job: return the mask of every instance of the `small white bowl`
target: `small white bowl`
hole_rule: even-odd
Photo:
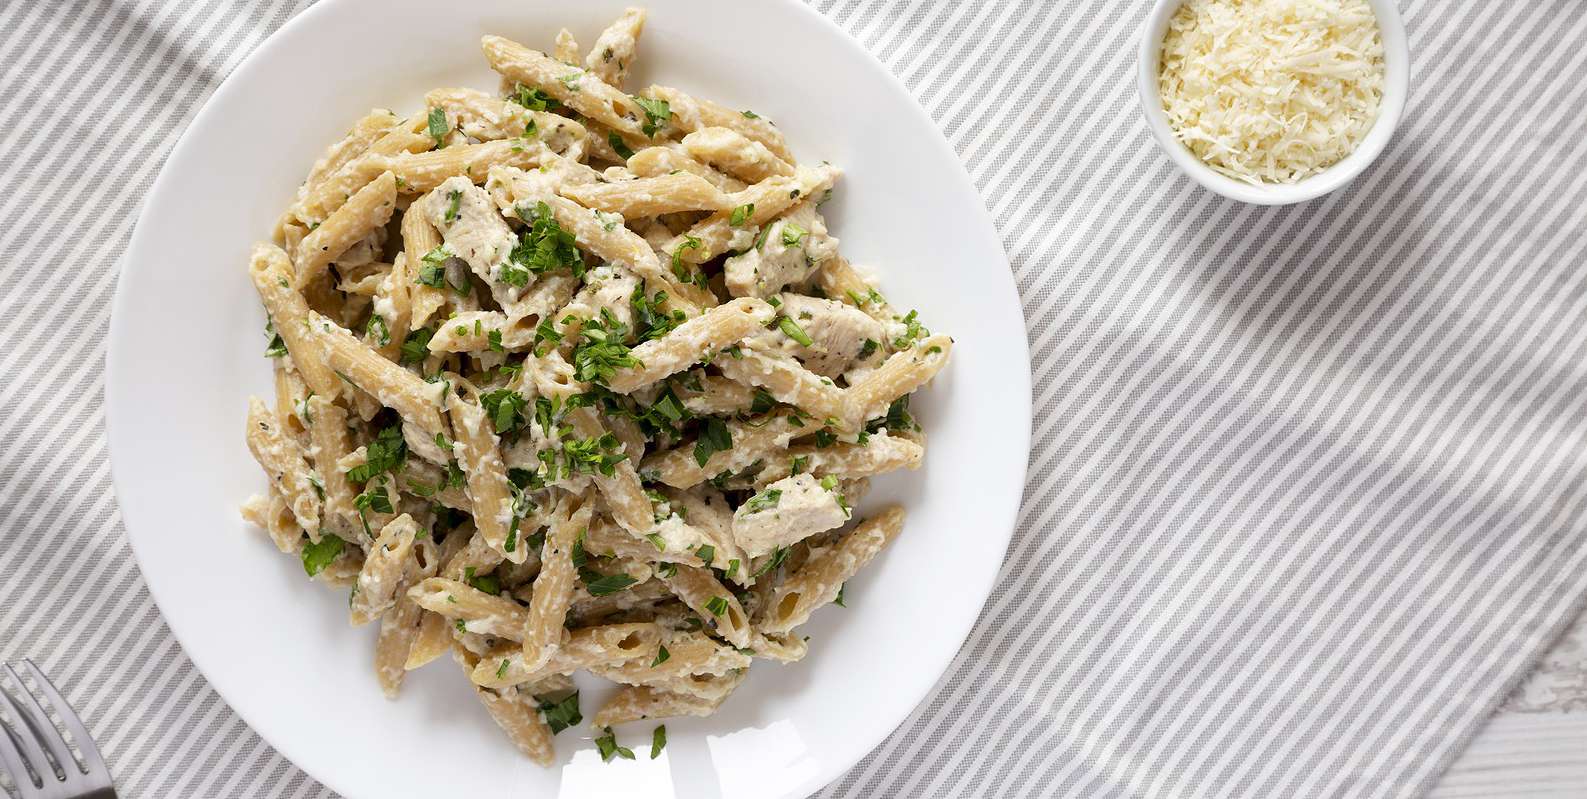
[[[1261,205],[1281,205],[1306,201],[1328,193],[1350,181],[1382,152],[1395,130],[1408,96],[1409,56],[1403,22],[1394,0],[1367,0],[1377,19],[1384,51],[1385,75],[1383,95],[1376,121],[1353,152],[1321,172],[1291,184],[1253,184],[1233,179],[1211,169],[1176,138],[1166,118],[1158,87],[1160,50],[1170,21],[1185,0],[1157,0],[1141,31],[1139,46],[1138,89],[1147,124],[1158,144],[1180,169],[1207,188],[1230,199]]]

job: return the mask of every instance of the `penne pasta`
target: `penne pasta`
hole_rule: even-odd
[[[853,531],[846,534],[836,544],[813,553],[805,564],[774,590],[757,627],[765,634],[786,633],[807,621],[814,610],[835,600],[842,586],[894,539],[902,528],[904,513],[900,507],[892,506],[859,524]]]

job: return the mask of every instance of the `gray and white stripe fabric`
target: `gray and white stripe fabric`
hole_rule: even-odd
[[[1264,209],[1225,202],[1184,180],[1148,140],[1133,94],[1133,38],[1147,3],[817,1],[817,8],[857,37],[912,89],[962,157],[994,216],[1019,284],[1033,357],[1035,425],[1023,514],[999,582],[972,636],[932,696],[876,751],[821,796],[1414,797],[1424,792],[1587,596],[1587,257],[1587,6],[1577,1],[1403,3],[1413,56],[1412,98],[1391,149],[1347,190],[1299,207]],[[0,371],[0,657],[32,656],[69,688],[129,796],[323,797],[329,793],[263,744],[206,686],[162,624],[128,552],[111,492],[101,413],[101,374],[116,264],[145,190],[195,109],[250,49],[306,4],[297,0],[11,2],[0,4],[0,263]]]

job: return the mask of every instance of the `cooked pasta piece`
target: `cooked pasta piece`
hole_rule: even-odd
[[[724,675],[704,675],[701,684],[711,686],[705,695],[668,691],[646,685],[621,687],[594,716],[593,723],[599,727],[608,727],[640,720],[690,716],[703,717],[711,715],[743,680],[747,672],[731,672]]]
[[[395,409],[405,419],[412,422],[430,435],[447,435],[449,431],[440,415],[440,392],[445,386],[428,383],[397,364],[383,358],[344,329],[312,311],[309,317],[310,327],[331,368],[348,382],[377,399],[385,406]]]
[[[553,522],[546,537],[542,558],[542,568],[535,581],[529,609],[521,634],[524,668],[532,671],[544,667],[560,648],[565,619],[572,600],[576,573],[572,558],[578,536],[589,526],[594,507],[588,498],[571,496],[557,512],[558,518]]]
[[[770,305],[758,300],[744,298],[725,303],[685,322],[662,337],[633,347],[632,358],[638,363],[620,368],[608,383],[612,391],[628,393],[668,377],[745,338],[771,319],[774,311]]]
[[[814,610],[835,600],[844,583],[851,578],[896,537],[902,527],[904,513],[901,507],[893,506],[862,522],[852,531],[844,535],[837,544],[814,552],[806,563],[773,591],[772,600],[764,609],[758,628],[765,634],[786,633],[807,621]]]
[[[294,366],[313,392],[323,397],[335,398],[340,390],[340,385],[331,367],[327,365],[319,349],[311,344],[312,337],[308,329],[309,308],[302,294],[292,288],[292,266],[285,252],[275,245],[260,243],[255,245],[250,263],[250,273],[277,335],[281,337]]]
[[[520,540],[520,515],[514,505],[511,485],[499,450],[497,437],[492,431],[484,409],[479,405],[456,394],[448,394],[448,408],[456,436],[455,450],[459,464],[466,478],[468,495],[473,508],[473,518],[480,537],[505,559],[516,563],[523,562],[527,554],[527,548]]]
[[[691,156],[728,174],[750,183],[758,182],[774,176],[792,176],[795,170],[791,164],[781,159],[764,145],[728,128],[718,127],[703,127],[683,137],[682,144]]]
[[[271,479],[272,484],[286,501],[300,527],[316,542],[320,539],[320,504],[314,486],[314,480],[300,447],[282,431],[280,421],[272,409],[256,397],[250,397],[246,441],[253,456]]]
[[[646,17],[645,9],[638,8],[628,8],[607,28],[601,33],[592,46],[585,61],[587,69],[604,82],[621,90],[628,70],[635,60],[638,40],[642,32]]]
[[[426,538],[415,541],[412,551],[413,556],[409,561],[395,595],[395,604],[380,617],[380,625],[376,642],[375,665],[376,676],[384,694],[389,698],[396,698],[420,637],[422,620],[427,614],[407,593],[407,589],[415,582],[432,576],[437,568],[438,557],[435,545]]]
[[[643,177],[625,181],[565,185],[560,188],[561,194],[591,209],[628,218],[646,217],[685,211],[718,211],[730,207],[728,196],[702,177],[685,172],[650,177]]]
[[[736,597],[706,569],[689,566],[679,566],[671,577],[662,578],[671,590],[703,619],[706,626],[733,645],[742,648],[749,645],[751,633],[749,620]]]
[[[352,246],[386,224],[395,210],[396,196],[396,177],[389,172],[384,172],[354,194],[300,243],[295,261],[296,271],[296,286],[301,289],[323,273],[328,265],[346,252]]]

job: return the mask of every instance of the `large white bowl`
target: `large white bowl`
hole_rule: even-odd
[[[112,320],[107,398],[113,471],[124,522],[149,588],[188,655],[231,706],[284,755],[337,791],[353,797],[520,796],[772,797],[804,795],[836,777],[882,740],[925,697],[967,635],[1000,567],[1023,487],[1030,423],[1028,353],[1018,298],[998,238],[958,159],[904,88],[839,28],[795,1],[654,0],[642,47],[640,87],[653,80],[756,111],[778,122],[802,160],[828,159],[848,170],[826,212],[851,260],[874,266],[890,299],[958,340],[952,363],[916,407],[931,436],[925,469],[880,481],[868,505],[902,500],[911,514],[901,538],[846,588],[847,608],[826,608],[808,626],[811,656],[789,667],[760,662],[717,717],[667,721],[671,742],[659,760],[648,759],[649,723],[618,731],[640,759],[601,764],[585,726],[558,735],[559,764],[546,771],[521,759],[479,706],[458,668],[445,659],[412,674],[399,702],[382,699],[371,672],[373,630],[348,628],[345,595],[324,590],[238,518],[237,504],[266,485],[243,445],[245,397],[271,390],[262,312],[244,270],[250,244],[265,236],[318,152],[372,106],[417,110],[427,89],[450,85],[496,87],[477,46],[482,33],[499,33],[545,48],[564,24],[587,45],[623,2],[326,0],[285,25],[227,78],[182,137],[148,196],[124,261]],[[603,692],[591,683],[583,700],[588,717]]]
[[[1395,0],[1367,0],[1378,21],[1384,51],[1385,79],[1379,114],[1373,126],[1352,153],[1321,172],[1291,184],[1253,184],[1236,180],[1211,169],[1175,137],[1164,112],[1158,81],[1162,44],[1170,21],[1185,0],[1156,0],[1140,32],[1137,80],[1139,97],[1151,134],[1168,157],[1191,178],[1216,193],[1240,201],[1262,205],[1292,204],[1319,197],[1344,185],[1363,171],[1386,147],[1398,123],[1408,96],[1409,58],[1406,33]]]

